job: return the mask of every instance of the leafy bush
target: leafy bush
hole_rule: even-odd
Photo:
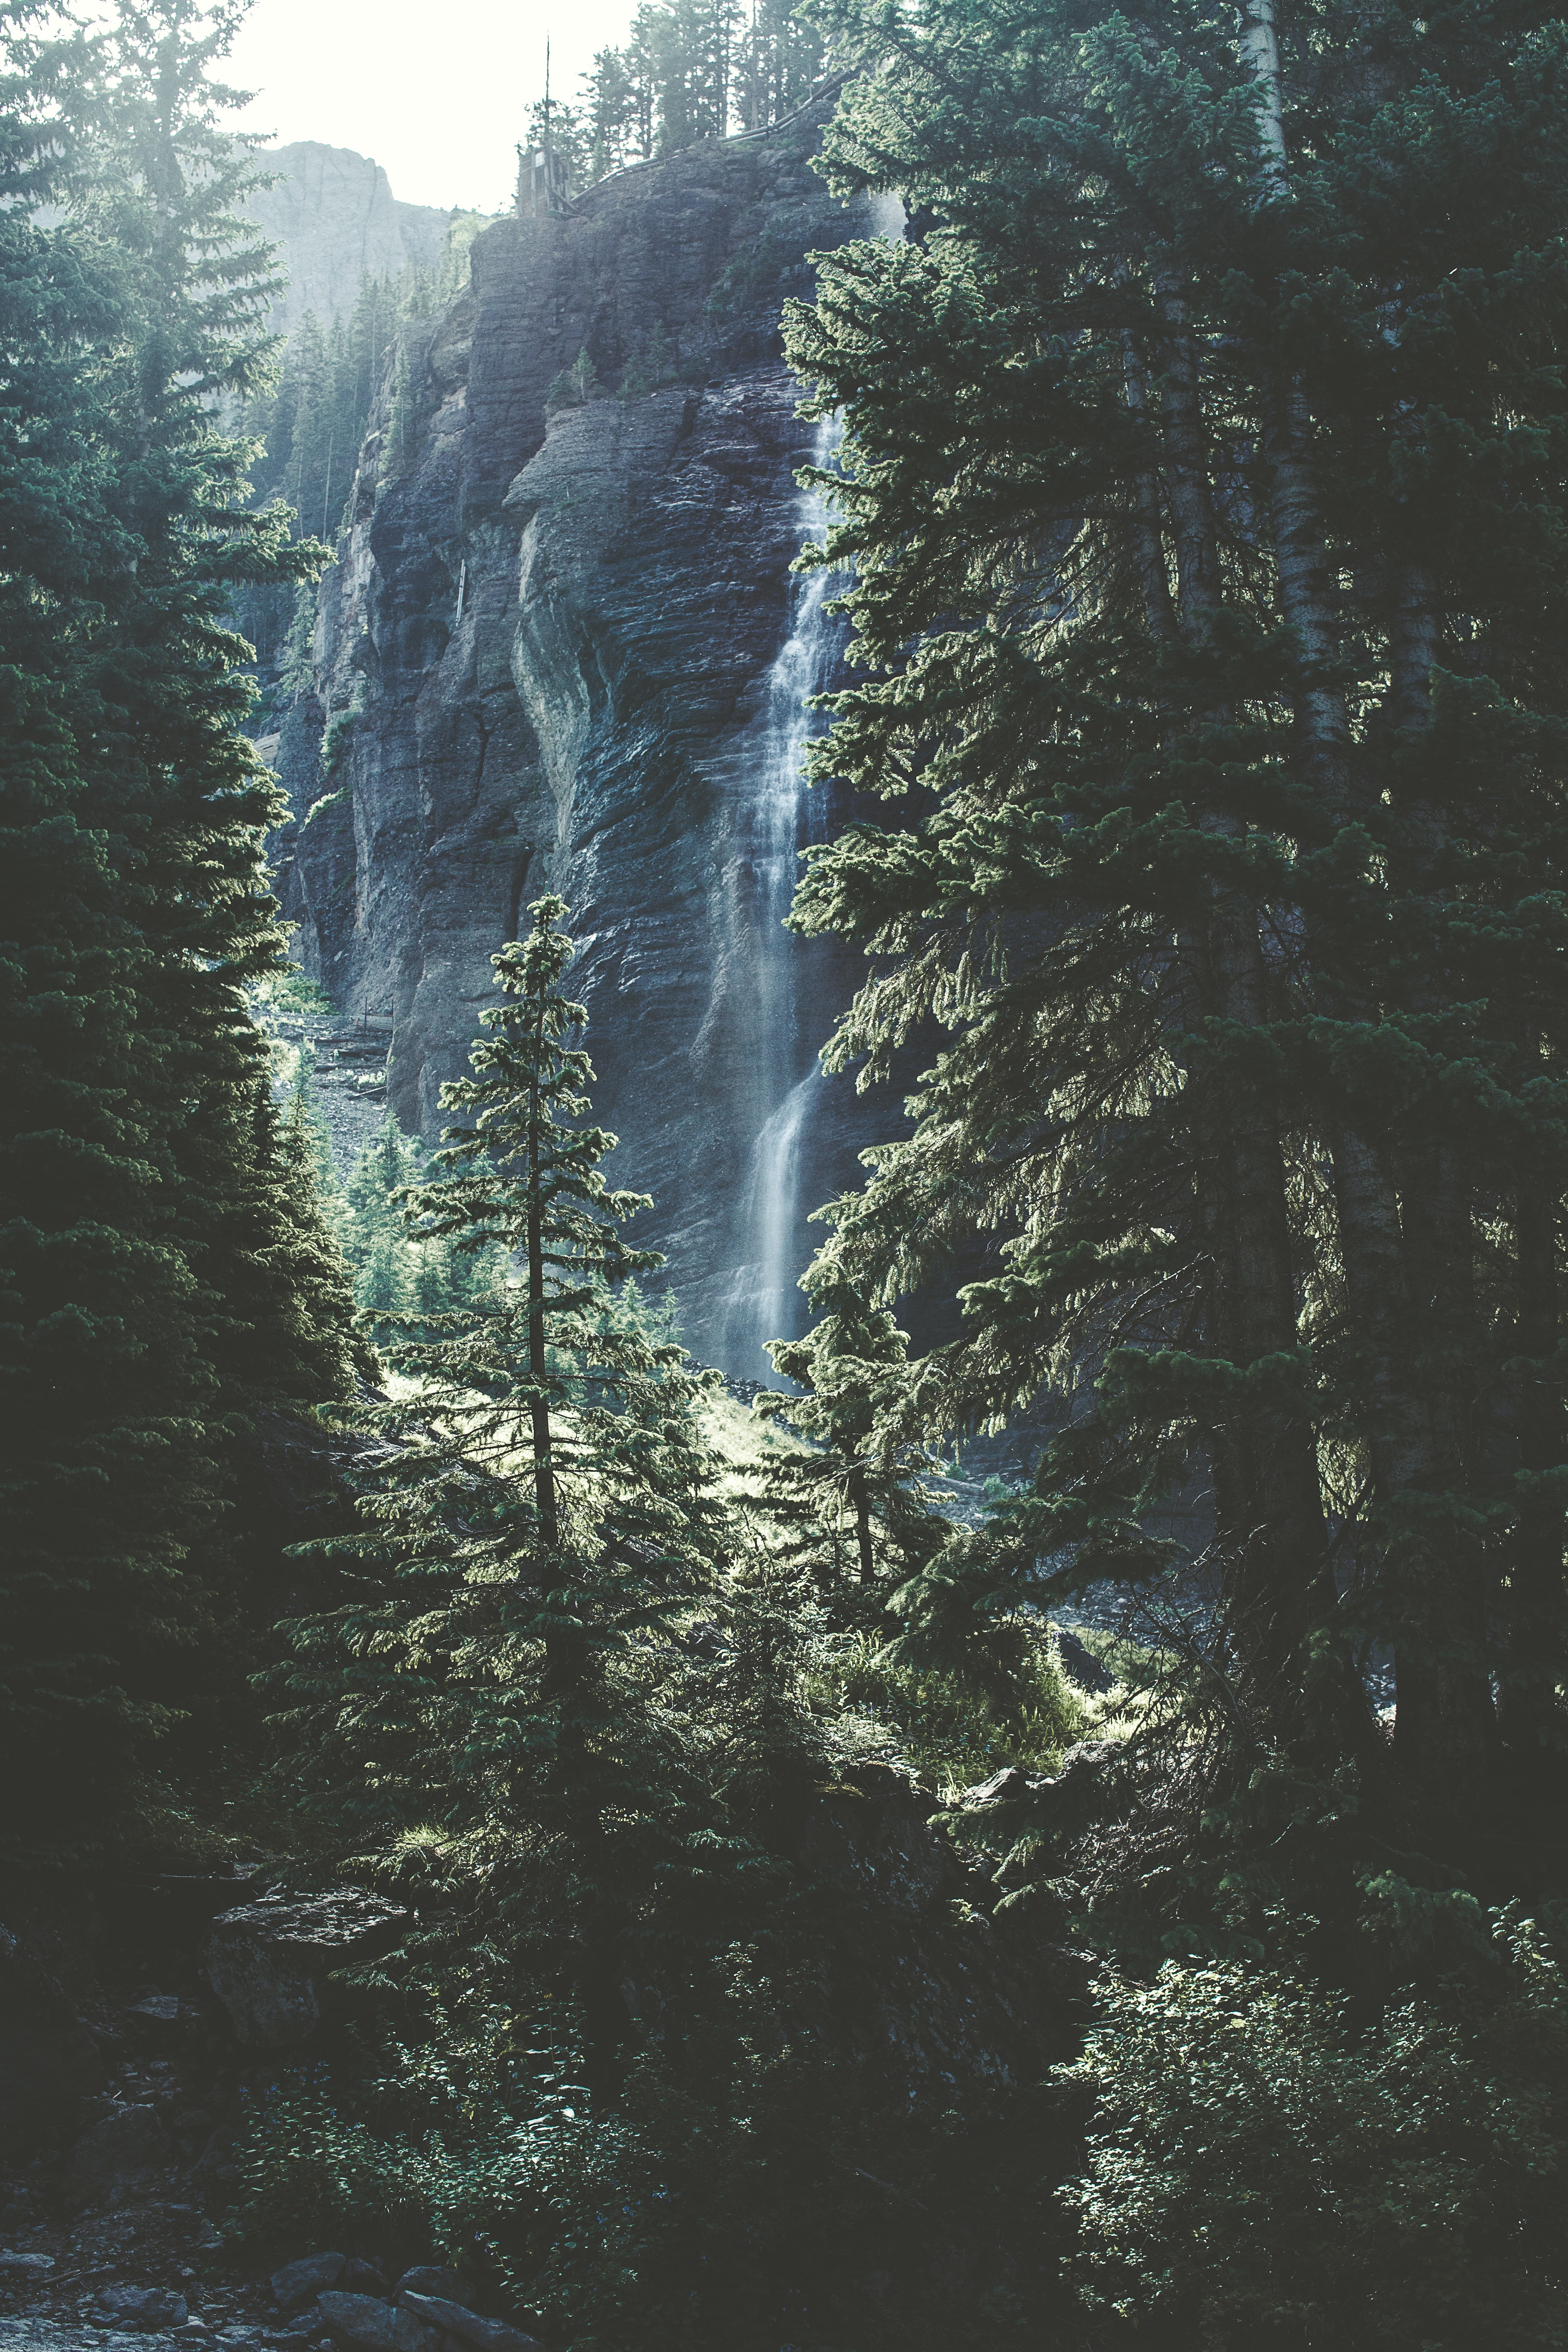
[[[1038,1639],[1023,1642],[1004,1682],[982,1689],[963,1671],[917,1664],[893,1654],[874,1637],[856,1634],[824,1647],[825,1662],[815,1680],[824,1697],[887,1726],[900,1749],[923,1780],[940,1787],[971,1786],[1011,1764],[1039,1771],[1053,1771],[1062,1751],[1083,1733],[1084,1709],[1061,1674],[1043,1632]]]
[[[1565,2342],[1568,2242],[1568,1993],[1541,1930],[1510,1910],[1495,1916],[1486,1973],[1430,2000],[1410,1998],[1360,2023],[1351,2002],[1282,1976],[1231,1964],[1164,1968],[1150,1985],[1112,1976],[1103,1987],[1105,2012],[1082,2060],[1060,2074],[1098,2093],[1086,2175],[1063,2192],[1080,2221],[1079,2284],[1089,2305],[1176,2328],[1178,2339],[1222,2351],[1400,2347],[1402,2352],[1520,2352]]]
[[[353,728],[364,712],[363,699],[356,696],[350,704],[330,715],[325,725],[320,755],[322,772],[330,778],[335,773],[347,751]]]
[[[251,2102],[236,2149],[238,2182],[234,2233],[243,2249],[270,2261],[308,2249],[341,2244],[361,2253],[405,2263],[432,2250],[431,2224],[447,2162],[439,2146],[377,2138],[363,2123],[340,2115],[325,2079],[310,2074],[281,2079]]]
[[[253,2268],[327,2244],[373,2254],[388,2265],[436,2254],[475,2281],[487,2305],[517,2315],[546,2341],[581,2352],[777,2352],[781,2343],[859,2352],[947,2352],[954,2341],[951,2301],[931,2294],[931,2213],[942,2213],[938,2262],[956,2236],[991,2242],[1001,2222],[1022,2242],[1033,2217],[1038,2155],[1023,2114],[986,2102],[973,2114],[910,2114],[904,2090],[846,2075],[832,2053],[778,2037],[774,1984],[754,1947],[720,1950],[689,1979],[660,2049],[645,2050],[631,2067],[616,2107],[599,2112],[581,2086],[572,2006],[465,2020],[463,2010],[428,2011],[425,2038],[358,2048],[359,2063],[285,2077],[251,2110],[230,2238]],[[1001,2284],[966,2302],[965,2352],[1018,2352],[1039,2340],[1021,2305]]]

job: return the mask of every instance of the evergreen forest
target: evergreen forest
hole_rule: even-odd
[[[803,415],[843,437],[802,479],[828,519],[799,557],[847,639],[806,765],[847,819],[805,848],[787,928],[854,961],[822,1061],[875,1115],[858,1180],[815,1209],[803,1317],[761,1390],[701,1362],[600,1106],[581,909],[538,861],[428,1131],[387,1110],[346,1161],[312,1076],[310,1028],[344,1013],[303,977],[277,894],[287,803],[257,746],[298,696],[367,426],[402,466],[416,431],[407,331],[462,292],[479,216],[458,220],[437,271],[363,279],[353,314],[269,333],[280,266],[246,212],[267,160],[235,136],[226,61],[247,0],[115,0],[89,24],[36,0],[0,0],[0,2340],[79,2352],[104,2328],[261,2352],[1568,2352],[1568,1351],[1563,1298],[1568,1095],[1568,20],[1517,0],[656,0],[528,130],[570,156],[577,185],[822,106],[815,169],[836,199],[899,199],[905,229],[823,251],[780,330]]]
[[[752,0],[749,15],[737,0],[640,0],[625,47],[599,50],[574,99],[546,94],[536,100],[528,117],[530,138],[553,148],[570,166],[572,185],[585,188],[610,173],[713,137],[767,129],[803,106],[825,68],[825,27],[779,0]]]

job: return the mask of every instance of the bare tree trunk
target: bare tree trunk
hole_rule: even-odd
[[[1412,1385],[1413,1308],[1436,1275],[1435,1253],[1420,1249],[1411,1223],[1417,1194],[1406,1181],[1402,1203],[1388,1158],[1347,1118],[1330,1122],[1336,1206],[1352,1321],[1362,1343],[1371,1482],[1385,1525],[1387,1594],[1405,1633],[1397,1651],[1397,1751],[1416,1787],[1432,1790],[1452,1774],[1478,1771],[1489,1744],[1490,1699],[1483,1674],[1485,1576],[1478,1545],[1456,1526],[1438,1535],[1425,1499],[1452,1486],[1461,1433],[1450,1404]],[[1375,803],[1373,783],[1356,775],[1356,751],[1342,690],[1323,675],[1340,650],[1329,560],[1311,457],[1310,412],[1300,382],[1281,371],[1270,397],[1264,443],[1281,608],[1309,667],[1295,708],[1301,761],[1335,827],[1367,814]],[[1259,189],[1265,201],[1285,200],[1289,188],[1273,0],[1242,0],[1240,47],[1258,88]],[[1394,634],[1390,718],[1405,727],[1425,723],[1434,627],[1430,596],[1414,577],[1402,595]],[[1454,1232],[1453,1171],[1426,1169],[1415,1186],[1434,1185],[1447,1197],[1431,1202],[1436,1223]],[[1324,1008],[1344,1019],[1374,1019],[1379,1009],[1339,984]]]
[[[1135,547],[1146,625],[1155,643],[1169,644],[1176,634],[1176,615],[1171,594],[1162,526],[1159,480],[1154,471],[1143,471],[1135,482]],[[1124,328],[1121,338],[1125,394],[1129,409],[1147,428],[1152,425],[1146,364],[1132,331]]]
[[[1501,1692],[1503,1728],[1510,1746],[1528,1758],[1563,1749],[1565,1724],[1558,1690],[1568,1666],[1563,1644],[1565,1516],[1563,1503],[1548,1491],[1538,1491],[1521,1502],[1511,1550],[1508,1595],[1509,1661]],[[1550,1364],[1562,1335],[1554,1204],[1545,1185],[1532,1174],[1520,1180],[1514,1213],[1519,1301],[1516,1338],[1521,1363],[1515,1402],[1520,1468],[1535,1475],[1558,1469],[1564,1460],[1564,1402],[1561,1376]]]
[[[1289,193],[1287,154],[1283,125],[1282,94],[1274,0],[1242,0],[1238,11],[1238,41],[1244,64],[1249,68],[1256,88],[1258,131],[1258,181],[1266,196],[1281,197]]]
[[[847,1494],[855,1514],[856,1536],[859,1578],[862,1585],[875,1581],[876,1568],[866,1472],[863,1465],[857,1463],[848,1475]]]
[[[548,1398],[544,1391],[547,1375],[547,1329],[542,1227],[541,1108],[536,1074],[531,1087],[529,1131],[529,1203],[527,1223],[529,1300],[528,1334],[533,1479],[541,1551],[541,1584],[542,1592],[560,1594],[565,1580]],[[581,1666],[581,1643],[575,1630],[556,1624],[554,1608],[545,1635],[547,1675],[551,1688],[560,1696],[574,1686]],[[542,1015],[535,1045],[535,1073],[542,1052]]]
[[[1477,1325],[1470,1173],[1454,1147],[1433,1139],[1402,1150],[1394,1157],[1406,1265],[1405,1378],[1417,1380],[1424,1400],[1430,1450],[1423,1472],[1427,1535],[1405,1568],[1408,1631],[1396,1656],[1398,1689],[1395,1755],[1413,1789],[1446,1803],[1456,1790],[1475,1790],[1495,1748],[1496,1722],[1487,1666],[1487,1574],[1480,1539],[1448,1505],[1436,1503],[1467,1486],[1476,1446],[1466,1367],[1476,1362]],[[1400,581],[1389,625],[1389,687],[1380,716],[1382,731],[1420,735],[1431,723],[1430,676],[1437,636],[1436,584],[1424,566],[1412,562]],[[1402,781],[1395,787],[1396,839],[1390,863],[1394,893],[1417,898],[1433,887],[1429,863],[1443,836],[1442,819],[1417,787]],[[1407,1011],[1440,1010],[1440,994],[1424,976],[1406,988]]]
[[[1308,1421],[1279,1402],[1237,1402],[1213,1438],[1216,1536],[1226,1603],[1251,1693],[1278,1730],[1289,1731],[1299,1719],[1304,1647],[1325,1550],[1314,1435]],[[1214,1351],[1244,1368],[1295,1351],[1298,1315],[1278,1105],[1267,1082],[1231,1075],[1197,1082],[1192,1129],[1208,1146],[1199,1180],[1213,1268],[1208,1341]],[[1184,293],[1167,272],[1155,281],[1164,327],[1161,408],[1164,485],[1175,548],[1181,626],[1201,637],[1219,607],[1223,589],[1202,402],[1201,365]],[[1255,1030],[1267,1017],[1267,979],[1255,899],[1247,889],[1218,878],[1211,887],[1202,939],[1185,950],[1205,1013],[1228,1025]],[[1201,829],[1217,841],[1245,842],[1246,818],[1213,808],[1199,814]],[[1224,725],[1228,713],[1198,714],[1198,724]]]

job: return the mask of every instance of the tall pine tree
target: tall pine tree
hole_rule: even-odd
[[[1071,1550],[1075,1577],[1152,1573],[1169,1555],[1167,1513],[1200,1490],[1247,1720],[1262,1738],[1306,1739],[1383,1770],[1356,1671],[1384,1643],[1397,1660],[1397,1784],[1417,1811],[1478,1793],[1497,1745],[1490,1676],[1534,1747],[1562,1736],[1563,1423],[1553,1290],[1561,1195],[1562,698],[1548,650],[1563,587],[1561,212],[1568,156],[1559,32],[1542,19],[1383,14],[1376,34],[1332,9],[1217,16],[941,1],[921,12],[823,12],[874,69],[850,88],[827,144],[835,184],[903,191],[919,233],[903,245],[843,248],[790,325],[792,358],[849,424],[837,560],[851,562],[861,682],[841,695],[819,766],[872,793],[929,795],[930,813],[817,852],[796,920],[863,938],[875,966],[835,1050],[874,1072],[920,1024],[949,1032],[903,1137],[840,1216],[837,1248],[871,1296],[920,1286],[978,1247],[991,1263],[964,1291],[965,1334],[931,1355],[908,1390],[931,1424],[976,1426],[1051,1392],[1067,1424],[1016,1517],[1026,1559]],[[1528,1639],[1494,1640],[1487,1593],[1500,1584]]]
[[[266,1051],[247,1014],[242,984],[279,953],[259,852],[273,792],[238,730],[250,698],[226,602],[234,581],[306,576],[315,549],[289,550],[282,520],[246,510],[246,449],[219,430],[217,403],[258,384],[270,349],[256,320],[270,292],[264,259],[237,214],[246,174],[215,114],[223,96],[206,79],[236,21],[163,3],[122,10],[102,39],[40,48],[26,38],[26,11],[7,10],[4,137],[8,431],[4,459],[5,732],[6,1132],[3,1156],[6,1424],[5,1832],[21,1853],[44,1860],[103,1846],[144,1790],[163,1737],[189,1717],[203,1683],[201,1644],[232,1604],[234,1562],[223,1515],[233,1447],[261,1402],[303,1404],[341,1389],[347,1370],[347,1291],[316,1294],[325,1320],[301,1319],[289,1247],[304,1232],[287,1150],[261,1101]],[[38,228],[34,207],[53,201],[60,226]]]
[[[389,1348],[400,1393],[360,1417],[387,1445],[362,1499],[369,1530],[333,1548],[356,1559],[370,1597],[292,1629],[298,1659],[288,1674],[311,1765],[332,1816],[383,1847],[419,1824],[433,1824],[471,1867],[530,1832],[552,1842],[567,1883],[554,1932],[574,1949],[592,2059],[608,2068],[626,2018],[618,1992],[624,1940],[636,1903],[679,1864],[689,1802],[669,1721],[638,1684],[637,1654],[714,1582],[721,1521],[694,1407],[703,1382],[617,1307],[613,1286],[660,1260],[627,1245],[620,1227],[646,1201],[608,1188],[601,1166],[616,1139],[584,1120],[593,1069],[575,1039],[587,1016],[559,985],[572,946],[560,929],[565,902],[549,896],[535,903],[531,935],[494,958],[502,1000],[484,1014],[471,1076],[448,1086],[443,1101],[469,1118],[447,1132],[435,1181],[405,1196],[412,1234],[472,1255],[504,1253],[516,1276]]]

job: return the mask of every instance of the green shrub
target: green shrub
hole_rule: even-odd
[[[451,2166],[439,2144],[379,2138],[362,2122],[342,2117],[323,2078],[311,2074],[284,2077],[252,2100],[235,2150],[239,2180],[232,2233],[244,2252],[269,2262],[306,2250],[334,2246],[405,2264],[433,2248],[432,2221]]]
[[[1398,2347],[1401,2352],[1519,2352],[1563,2344],[1568,2318],[1568,2002],[1562,1972],[1537,1927],[1509,1912],[1495,1916],[1489,1972],[1431,2000],[1405,1999],[1363,2024],[1348,2001],[1285,1977],[1232,1964],[1164,1968],[1152,1984],[1108,1979],[1103,2017],[1081,2061],[1060,2074],[1097,2092],[1086,2175],[1063,2192],[1079,2218],[1079,2282],[1090,2306],[1160,2325],[1160,2339],[1237,2352]]]
[[[984,2100],[973,2113],[911,2114],[902,2083],[846,2077],[834,2053],[777,2035],[775,1985],[752,1948],[723,1949],[688,1979],[666,2021],[665,2049],[646,2049],[630,2067],[615,2108],[597,2113],[580,2084],[579,2021],[567,2002],[473,2021],[431,2007],[426,2039],[373,2046],[363,2032],[333,2073],[288,2075],[255,2105],[244,2137],[231,2244],[254,2271],[304,2251],[336,2246],[396,2264],[430,2255],[452,2263],[481,2287],[486,2306],[517,2316],[547,2343],[579,2352],[1024,2352],[1040,2340],[1020,2300],[1000,2284],[977,2297],[961,2337],[930,2287],[931,2215],[942,2214],[944,2242],[1004,2231],[1022,2243],[1034,2218],[1037,2152],[1017,2111]],[[868,2302],[867,2273],[886,2284]]]
[[[1063,1750],[1082,1734],[1085,1719],[1082,1705],[1059,1671],[1047,1638],[1022,1640],[1005,1677],[994,1676],[984,1689],[960,1670],[917,1664],[894,1654],[874,1637],[857,1634],[823,1646],[826,1662],[813,1679],[821,1698],[886,1725],[909,1762],[927,1783],[939,1787],[972,1786],[1009,1765],[1052,1772]]]
[[[353,727],[363,714],[364,707],[363,698],[356,697],[351,703],[329,717],[323,733],[320,757],[323,773],[329,777],[335,773],[347,751]]]

